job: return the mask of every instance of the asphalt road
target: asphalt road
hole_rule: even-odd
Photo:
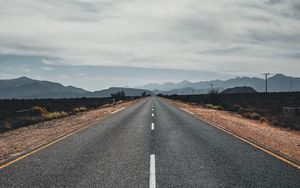
[[[300,175],[299,170],[248,144],[215,128],[168,104],[154,97],[139,102],[113,115],[109,118],[33,154],[5,168],[0,171],[0,187],[128,187],[241,187],[300,187]]]

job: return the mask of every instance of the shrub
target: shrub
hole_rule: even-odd
[[[84,107],[80,107],[80,109],[79,107],[80,111],[84,111],[88,110]]]
[[[239,105],[228,105],[227,109],[230,111],[237,112],[240,110],[241,106]]]
[[[49,113],[45,108],[38,106],[33,106],[31,109],[32,113],[35,114],[41,115]]]
[[[79,107],[75,108],[72,110],[74,113],[82,112],[88,110],[84,107],[80,107],[78,108]]]
[[[219,106],[214,106],[213,109],[218,110],[224,110],[224,108],[223,107],[218,105]]]
[[[268,121],[265,117],[261,117],[260,116],[259,121],[263,122],[267,122]]]
[[[256,120],[257,120],[261,118],[260,115],[254,112],[253,112],[250,114],[250,118]]]
[[[13,127],[11,123],[12,122],[6,121],[5,121],[3,125],[5,131],[6,130],[11,130]]]
[[[207,97],[207,99],[206,99],[208,103],[210,103],[216,105],[220,103],[220,100],[219,89],[213,89],[209,91]]]
[[[215,108],[214,107],[214,105],[210,104],[205,104],[204,107],[211,109]]]
[[[68,116],[68,113],[64,112],[53,112],[51,113],[43,114],[43,118],[46,120],[49,120],[62,118]]]
[[[67,112],[61,111],[63,112],[60,112],[61,117],[65,117],[69,115]]]
[[[125,100],[126,98],[126,94],[123,90],[115,93],[110,94],[112,95],[110,96],[117,101],[121,100]]]
[[[251,119],[258,120],[262,117],[260,115],[254,112],[246,112],[242,114],[243,116],[248,118]]]

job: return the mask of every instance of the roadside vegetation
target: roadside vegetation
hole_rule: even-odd
[[[112,97],[102,98],[83,98],[61,99],[44,99],[22,100],[10,99],[12,100],[0,100],[0,132],[3,132],[45,121],[62,118],[89,110],[94,109],[108,105],[114,102],[119,103],[123,101],[129,101],[141,97],[129,97],[125,96],[125,91],[112,94]]]
[[[300,130],[300,92],[284,93],[268,93],[234,94],[221,94],[215,91],[208,94],[198,95],[178,95],[162,96],[170,99],[179,100],[185,102],[192,105],[200,105],[204,107],[209,109],[220,110],[224,110],[234,112],[239,114],[247,118],[263,122],[267,122],[275,126],[277,126],[294,129],[295,130]]]

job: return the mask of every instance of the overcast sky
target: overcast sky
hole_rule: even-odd
[[[281,73],[294,76],[300,76],[300,0],[294,0],[58,0],[2,0],[0,8],[0,79],[12,78],[25,75],[34,78],[55,81],[68,85],[73,85],[91,90],[106,88],[110,86],[137,86],[152,82],[162,82],[188,80],[197,81],[215,79],[224,79],[239,76],[258,76],[263,72]]]

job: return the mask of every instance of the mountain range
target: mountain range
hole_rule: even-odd
[[[20,78],[4,80],[0,80],[0,99],[32,99],[55,98],[67,98],[90,97],[110,97],[111,93],[115,93],[120,91],[124,91],[127,96],[140,96],[144,91],[147,94],[153,94],[152,92],[147,90],[141,89],[129,88],[115,87],[103,90],[92,92],[83,89],[70,86],[63,86],[62,84],[48,81],[43,81],[31,79],[27,77],[20,77]]]
[[[238,77],[233,79],[223,80],[202,81],[198,82],[183,81],[178,83],[168,82],[163,84],[159,84],[153,83],[142,86],[137,88],[151,90],[156,93],[169,94],[202,94],[208,92],[212,83],[213,87],[222,91],[228,88],[247,86],[250,87],[259,92],[265,92],[265,79],[258,78],[242,77]],[[276,74],[268,79],[268,91],[273,92],[283,92],[296,91],[300,91],[300,78],[296,77],[292,77],[281,74]]]
[[[20,78],[4,80],[0,80],[0,99],[27,99],[58,98],[67,98],[90,97],[110,97],[112,93],[123,91],[125,92],[126,96],[141,96],[144,91],[148,95],[151,95],[161,93],[165,95],[180,94],[178,95],[197,94],[203,94],[208,92],[212,83],[213,88],[223,91],[229,88],[248,86],[259,92],[265,92],[265,80],[260,78],[240,77],[222,81],[222,80],[203,81],[197,82],[184,81],[177,83],[169,82],[162,84],[158,84],[154,83],[136,88],[114,87],[111,88],[93,92],[72,86],[65,86],[59,83],[36,80],[26,77],[20,77]],[[300,78],[286,76],[282,74],[276,74],[268,79],[268,91],[273,92],[279,92],[300,91]]]

